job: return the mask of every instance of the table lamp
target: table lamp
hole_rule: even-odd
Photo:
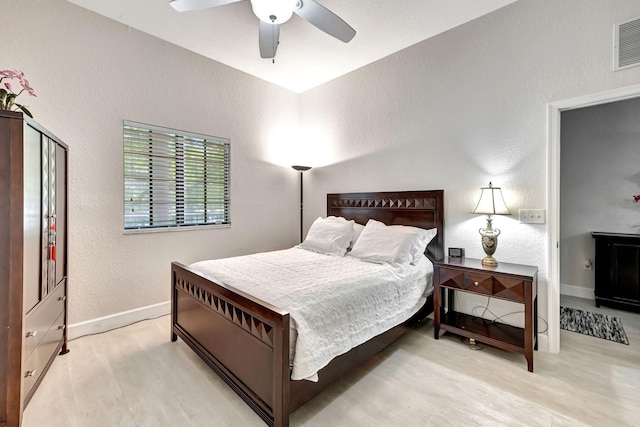
[[[484,252],[487,256],[482,260],[482,265],[493,266],[497,266],[498,262],[493,256],[497,246],[500,230],[492,228],[492,215],[512,215],[505,203],[500,187],[493,187],[491,181],[488,187],[482,187],[480,198],[476,206],[471,213],[476,214],[487,214],[487,227],[479,229],[479,232],[482,237],[482,244]]]

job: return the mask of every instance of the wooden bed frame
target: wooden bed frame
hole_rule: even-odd
[[[290,380],[289,353],[289,336],[290,316],[288,312],[232,287],[217,282],[175,261],[172,265],[172,315],[171,341],[176,341],[178,336],[197,353],[268,425],[288,426],[290,414],[345,374],[357,367],[404,334],[410,327],[433,311],[433,297],[429,298],[421,310],[409,320],[377,336],[335,359],[318,373],[319,382]],[[443,190],[425,191],[327,194],[327,215],[343,216],[365,225],[370,217],[389,225],[396,224],[438,229],[438,234],[429,245],[425,254],[432,260],[443,258],[444,241]]]

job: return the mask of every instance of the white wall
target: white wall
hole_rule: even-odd
[[[320,151],[310,157],[322,160],[307,176],[309,195],[305,220],[307,225],[325,210],[322,196],[325,192],[383,190],[445,189],[446,245],[466,248],[468,257],[483,257],[478,231],[485,223],[484,217],[469,215],[481,188],[490,181],[502,187],[507,204],[515,214],[521,208],[547,208],[547,104],[552,101],[634,84],[640,82],[640,67],[613,73],[612,68],[614,24],[640,15],[640,4],[635,0],[521,0],[493,13],[409,48],[301,95],[301,126],[308,134],[309,152]],[[537,265],[539,269],[539,309],[542,317],[547,318],[548,225],[520,225],[515,217],[495,217],[494,224],[503,231],[495,257],[500,261]],[[492,302],[490,307],[500,313],[520,309]],[[515,324],[522,323],[520,315],[503,319]],[[468,305],[484,304],[486,299]]]
[[[74,323],[168,300],[169,296],[169,264],[171,260],[190,261],[286,247],[297,242],[297,174],[278,164],[293,164],[278,151],[287,131],[301,122],[308,156],[294,161],[315,167],[305,174],[305,225],[324,213],[326,192],[434,189],[445,189],[447,246],[465,247],[469,257],[482,257],[477,229],[484,225],[484,217],[469,215],[481,188],[490,181],[503,187],[507,204],[515,213],[520,208],[546,208],[547,171],[546,120],[547,102],[640,83],[640,67],[612,73],[613,24],[640,15],[638,0],[522,0],[479,19],[414,46],[298,96],[60,0],[4,0],[1,31],[0,67],[24,70],[39,96],[27,100],[37,119],[71,146],[70,227],[70,323]],[[124,236],[122,232],[122,156],[121,127],[123,118],[232,138],[232,229]],[[499,260],[540,266],[540,313],[546,318],[547,225],[519,225],[515,217],[497,217],[493,223],[503,230],[496,256]]]
[[[23,70],[37,93],[38,98],[19,97],[29,106],[36,119],[70,146],[70,189],[69,320],[71,324],[167,301],[170,297],[170,261],[186,262],[289,247],[298,242],[298,176],[292,169],[272,163],[281,160],[274,142],[281,130],[298,125],[299,99],[298,95],[192,53],[61,0],[3,0],[2,6],[3,23],[0,27],[0,69],[13,68]],[[123,168],[122,123],[125,119],[230,138],[232,154],[232,228],[224,229],[123,235]]]
[[[563,293],[594,298],[595,281],[594,270],[584,270],[585,260],[595,261],[595,244],[591,231],[603,231],[621,233],[640,233],[640,204],[633,202],[633,195],[640,194],[640,98],[634,99],[568,111],[562,113],[561,154],[561,224],[560,277]]]

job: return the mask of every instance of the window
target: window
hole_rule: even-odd
[[[183,228],[206,225],[230,225],[230,179],[230,140],[126,121],[123,126],[124,154],[124,218],[125,230],[133,230]]]

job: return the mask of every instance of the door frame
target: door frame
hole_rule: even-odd
[[[559,247],[560,237],[560,169],[561,163],[560,159],[561,129],[561,113],[565,111],[582,108],[640,97],[640,84],[600,92],[552,102],[548,104],[547,142],[548,152],[548,172],[549,176],[548,185],[548,257],[549,273],[547,290],[548,310],[548,350],[552,353],[560,353],[560,253]]]

